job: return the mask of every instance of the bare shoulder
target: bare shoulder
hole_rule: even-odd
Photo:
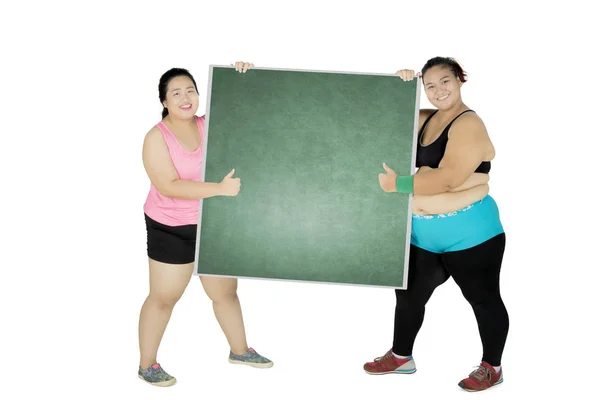
[[[153,184],[163,195],[168,188],[169,182],[172,182],[178,178],[178,174],[171,160],[167,144],[163,138],[161,130],[157,126],[153,126],[145,135],[142,153],[142,161],[147,174]]]
[[[152,141],[157,139],[157,138],[162,136],[162,134],[158,126],[154,125],[146,134],[145,137],[145,141]]]
[[[143,144],[142,155],[145,164],[154,163],[164,158],[167,153],[168,155],[168,149],[167,145],[164,140],[161,130],[156,126],[154,126],[147,132],[144,138]]]
[[[482,134],[487,138],[488,135],[486,127],[483,121],[475,112],[469,112],[465,113],[455,120],[451,127],[449,131],[449,136],[454,132],[459,132],[467,134]]]
[[[468,142],[481,148],[485,148],[486,157],[486,161],[491,161],[495,156],[495,150],[490,138],[484,122],[475,112],[470,112],[462,115],[453,123],[448,133],[448,136],[450,140],[454,139],[455,142]]]
[[[144,149],[152,148],[161,147],[165,145],[164,140],[162,136],[162,133],[159,128],[155,125],[147,132],[144,138]]]
[[[142,160],[145,168],[150,178],[157,188],[163,187],[165,181],[176,179],[177,173],[171,159],[168,148],[161,131],[157,126],[153,126],[145,135],[142,153]]]

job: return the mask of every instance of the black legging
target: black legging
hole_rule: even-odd
[[[470,249],[439,254],[433,253],[411,245],[408,275],[408,290],[396,290],[396,302],[393,352],[398,355],[407,356],[412,354],[414,341],[424,319],[425,307],[434,290],[451,276],[458,285],[467,301],[471,304],[475,314],[483,347],[483,360],[494,366],[500,366],[509,326],[509,316],[500,295],[499,278],[505,245],[505,234],[503,233],[487,241]]]

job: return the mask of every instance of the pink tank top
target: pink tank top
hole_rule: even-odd
[[[201,200],[194,200],[165,197],[151,184],[149,193],[144,206],[144,211],[147,216],[158,222],[170,226],[178,226],[192,224],[198,224],[198,215],[201,204]],[[156,125],[161,131],[168,148],[171,159],[178,174],[180,179],[185,180],[202,181],[202,150],[205,138],[204,131],[204,117],[195,116],[196,121],[201,135],[201,144],[196,151],[191,152],[183,148],[175,136],[165,124],[161,121]]]

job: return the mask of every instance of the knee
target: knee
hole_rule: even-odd
[[[405,310],[419,310],[424,309],[426,304],[431,296],[432,291],[428,290],[416,290],[413,287],[412,290],[396,290],[396,311]]]
[[[201,280],[206,294],[214,304],[221,303],[230,303],[238,300],[237,293],[237,279],[233,278],[227,278],[207,277]]]
[[[409,296],[404,296],[396,294],[396,306],[395,306],[397,310],[401,309],[408,308],[411,303]]]
[[[225,303],[230,303],[234,302],[238,300],[237,292],[235,288],[231,289],[227,289],[212,292],[209,297],[211,298],[212,302],[216,304]]]
[[[424,311],[425,305],[424,303],[415,299],[410,298],[407,296],[405,297],[397,297],[396,302],[395,310],[396,314],[412,313]]]
[[[483,311],[505,309],[501,298],[498,293],[487,293],[477,296],[465,296],[475,311]]]
[[[147,302],[151,304],[155,307],[165,310],[169,310],[173,309],[173,308],[180,298],[180,296],[176,296],[165,294],[160,294],[152,293],[147,297]]]

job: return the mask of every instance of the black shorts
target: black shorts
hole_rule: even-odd
[[[173,264],[187,264],[195,261],[195,250],[196,244],[197,224],[178,226],[170,226],[162,224],[152,219],[145,214],[147,237],[147,254],[150,259],[164,263]]]

